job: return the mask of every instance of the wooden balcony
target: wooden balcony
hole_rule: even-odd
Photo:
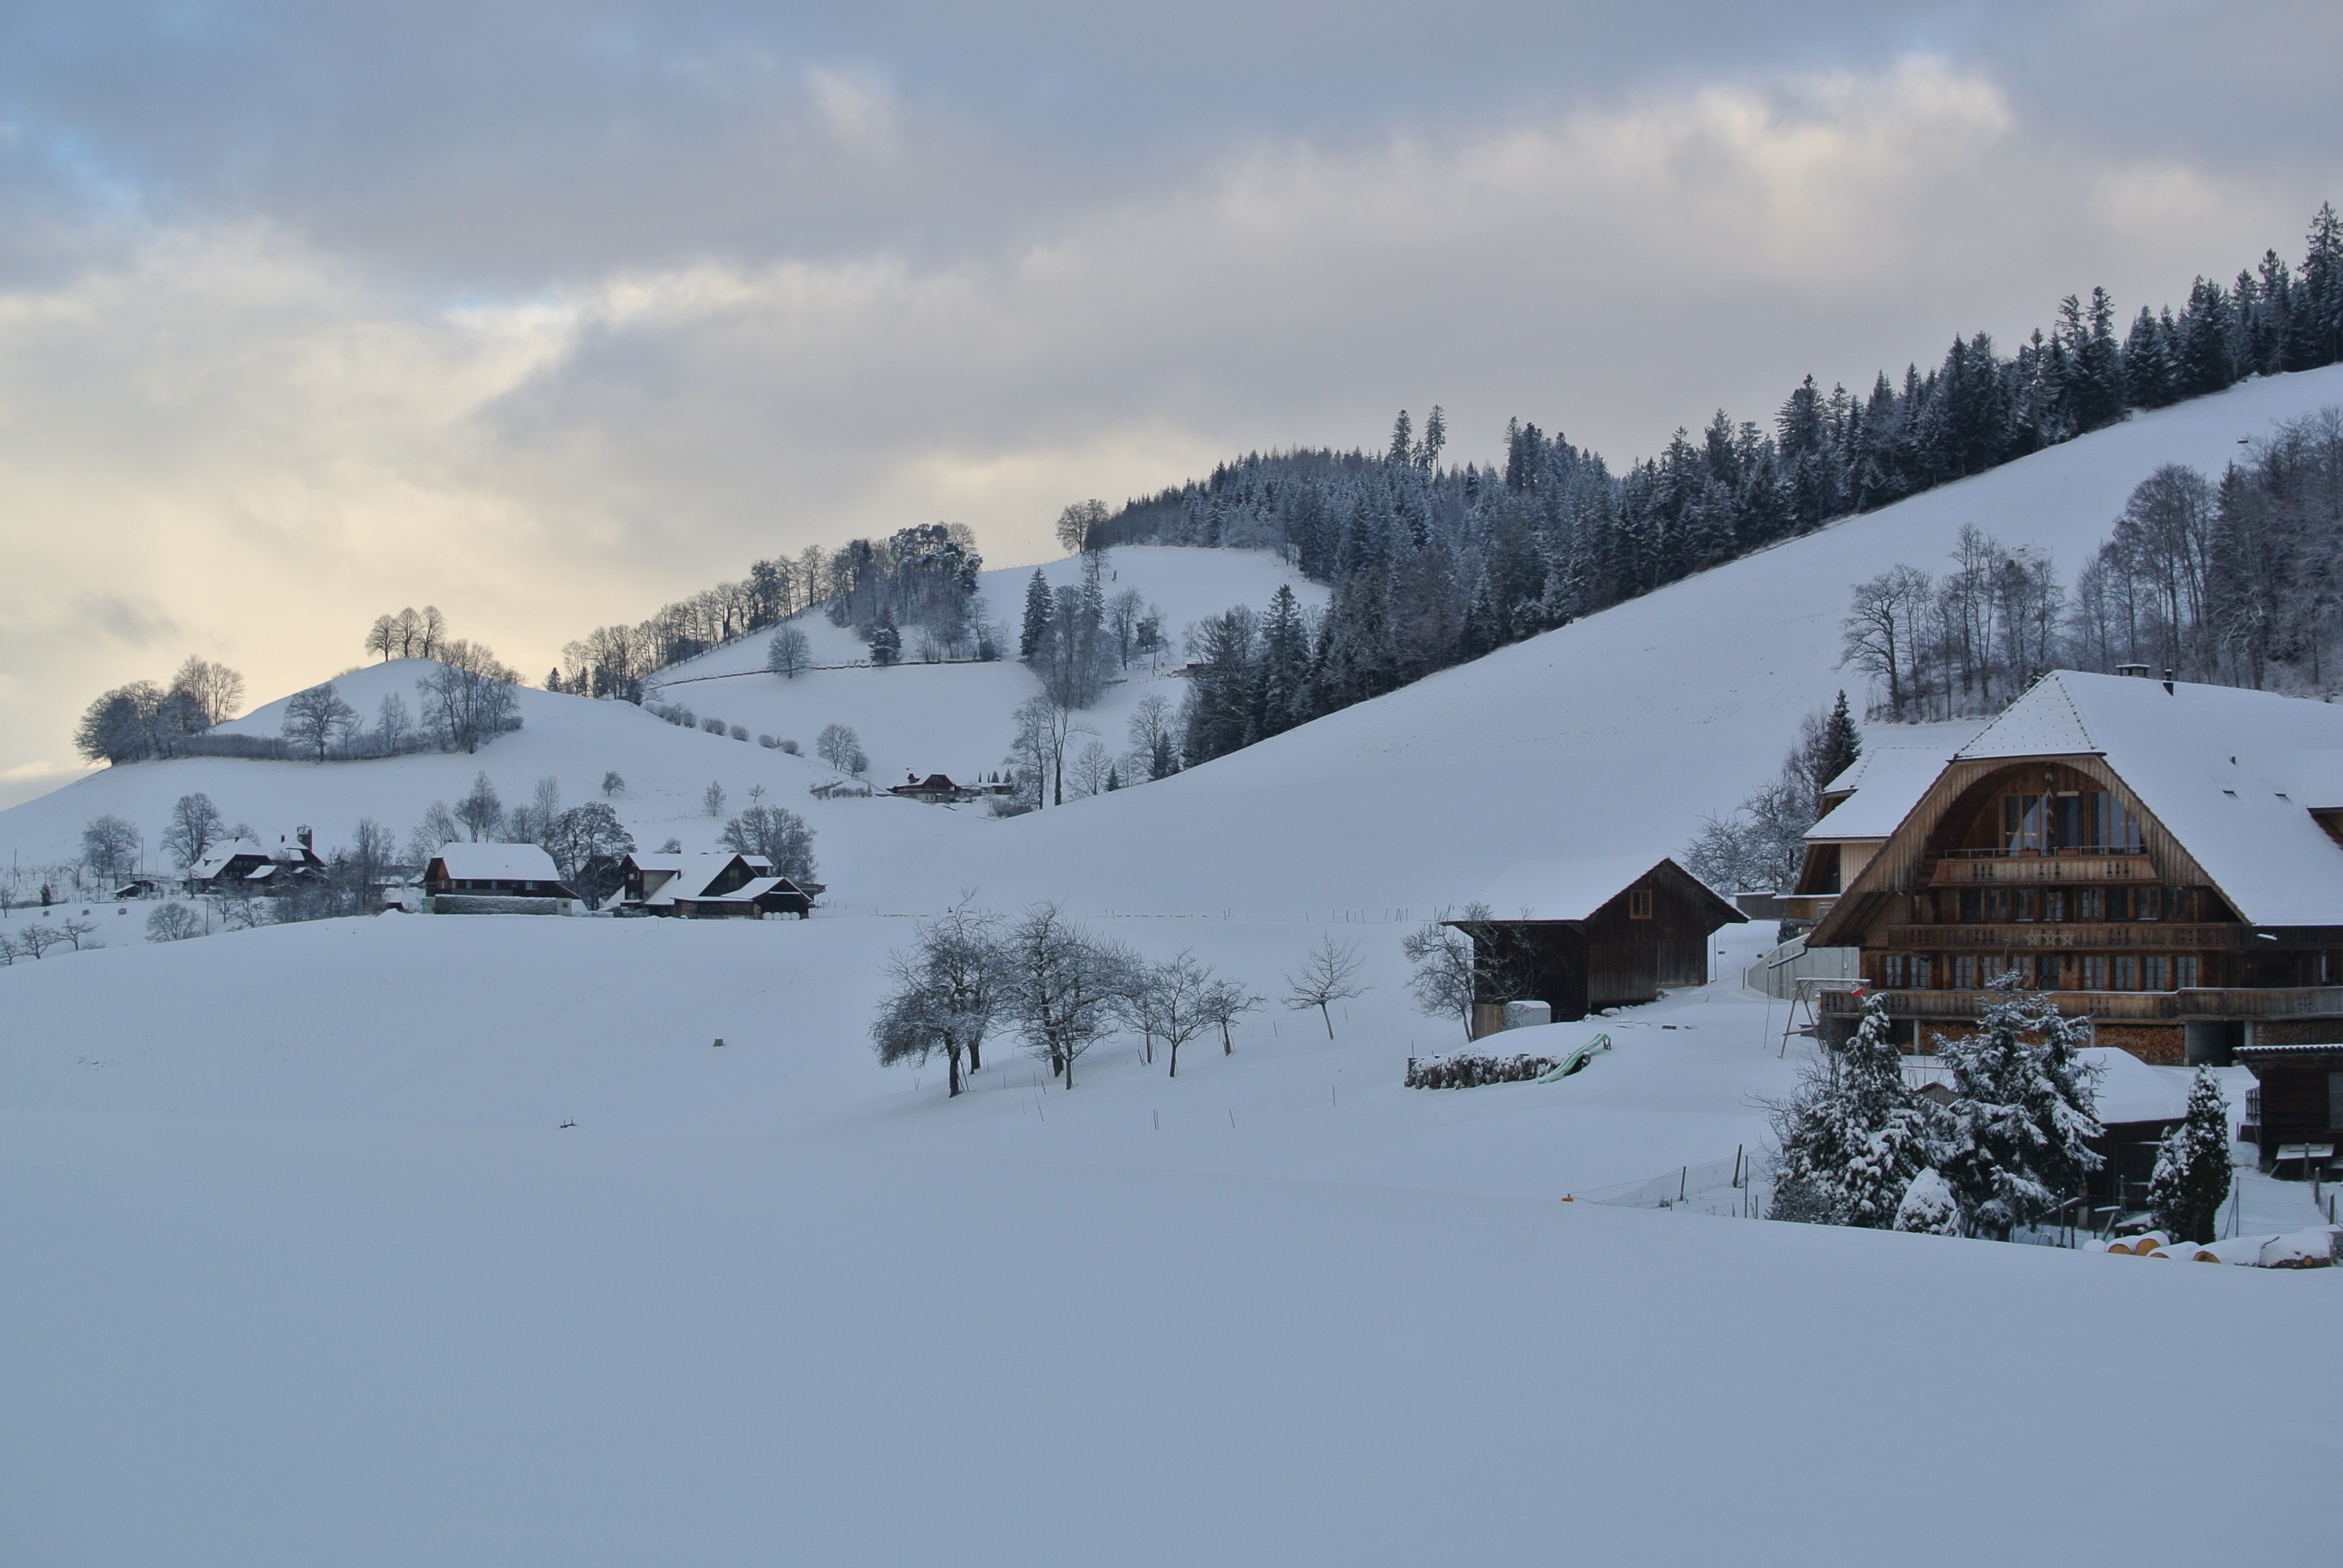
[[[1998,853],[1965,854],[1957,851],[1937,860],[1928,884],[1934,887],[1960,887],[2156,881],[2157,875],[2145,854],[2095,854],[2006,855]]]
[[[2128,922],[1903,924],[1887,927],[1885,945],[1892,950],[1947,952],[2054,950],[2164,951],[2175,952],[2244,950],[2252,945],[2250,929],[2232,923]]]
[[[2056,991],[2049,993],[2064,1016],[2090,1016],[2107,1022],[2151,1022],[2197,1020],[2236,1020],[2332,1017],[2343,1019],[2343,987],[2297,987],[2289,988],[2207,988],[2171,991]],[[1993,994],[1977,989],[1882,991],[1891,1017],[1975,1021]],[[1862,1011],[1863,1000],[1845,990],[1823,990],[1820,1010],[1826,1014],[1853,1015]]]

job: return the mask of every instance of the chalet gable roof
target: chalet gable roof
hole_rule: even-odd
[[[710,896],[705,890],[737,863],[755,877],[770,876],[774,868],[767,858],[729,851],[715,851],[692,854],[636,857],[638,863],[651,870],[675,870],[676,874],[645,896],[644,904],[657,906]]]
[[[2045,675],[1953,758],[1956,763],[2097,756],[2201,869],[2221,896],[2247,923],[2268,926],[2343,926],[2343,849],[2310,813],[2343,801],[2343,706],[2244,689],[2123,677],[2056,670]],[[1842,811],[1861,802],[1860,788]]]

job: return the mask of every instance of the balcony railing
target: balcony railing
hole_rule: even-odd
[[[1887,929],[1885,944],[1889,949],[1946,951],[2080,950],[2189,951],[2245,950],[2252,946],[2250,929],[2239,925],[2150,922],[2001,923],[1894,925]]]
[[[2288,988],[2202,988],[2171,991],[2053,991],[2049,993],[2062,1015],[2092,1017],[2109,1022],[2200,1020],[2258,1020],[2335,1017],[2343,1020],[2343,987],[2291,987]],[[1891,1015],[1910,1018],[1975,1020],[1995,993],[1979,990],[1891,990],[1880,992]],[[1850,1015],[1861,1012],[1865,1001],[1849,991],[1824,990],[1820,1005],[1825,1014]]]
[[[1936,863],[1930,882],[1933,887],[2155,880],[2157,874],[2144,854],[2109,851],[2011,854],[2001,850],[1958,850],[1946,852]]]

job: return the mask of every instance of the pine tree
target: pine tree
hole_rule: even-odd
[[[2157,1226],[2175,1237],[2203,1242],[2215,1241],[2220,1208],[2228,1199],[2232,1178],[2227,1101],[2212,1073],[2200,1068],[2189,1092],[2186,1119],[2167,1134],[2159,1148],[2150,1184],[2149,1201]]]
[[[1028,584],[1020,638],[1020,658],[1030,663],[1048,638],[1055,609],[1055,599],[1041,569],[1037,568]]]
[[[1781,1150],[1772,1213],[1776,1218],[1879,1229],[1892,1227],[1907,1188],[1936,1151],[1933,1109],[1906,1085],[1881,994],[1869,997],[1855,1037],[1832,1058],[1814,1064],[1799,1094],[1775,1112],[1775,1127]]]
[[[1846,694],[1841,689],[1825,723],[1820,739],[1819,753],[1813,770],[1818,788],[1828,783],[1855,764],[1861,755],[1860,737],[1850,713]]]
[[[1944,1156],[1936,1164],[1974,1231],[2006,1240],[2012,1231],[2053,1212],[2064,1195],[2103,1161],[2087,1145],[2103,1131],[2092,1111],[2096,1070],[2082,1062],[2077,1050],[2088,1038],[2089,1020],[2062,1018],[2047,996],[2021,990],[2015,971],[1995,978],[1976,1032],[1956,1039],[1935,1037],[1938,1057],[1952,1069],[1954,1101],[1946,1111]]]
[[[2130,330],[2123,353],[2123,369],[2127,396],[2133,407],[2147,408],[2161,407],[2171,400],[2167,343],[2156,317],[2144,305]]]

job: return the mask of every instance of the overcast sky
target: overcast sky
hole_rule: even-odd
[[[1490,459],[1514,414],[1625,462],[1720,407],[1765,420],[1800,375],[1862,384],[1978,328],[2014,343],[2068,292],[2107,284],[2127,316],[2276,248],[2298,261],[2308,214],[2343,191],[2332,83],[2343,18],[2334,4],[1407,5],[918,5],[264,4],[12,1],[0,24],[0,805],[71,777],[70,725],[96,691],[204,653],[247,672],[256,703],[347,668],[373,616],[427,601],[538,679],[567,639],[798,548],[936,519],[968,522],[995,565],[1039,559],[1066,501],[1144,493],[1250,447],[1382,442],[1395,409],[1445,405],[1456,461]]]

